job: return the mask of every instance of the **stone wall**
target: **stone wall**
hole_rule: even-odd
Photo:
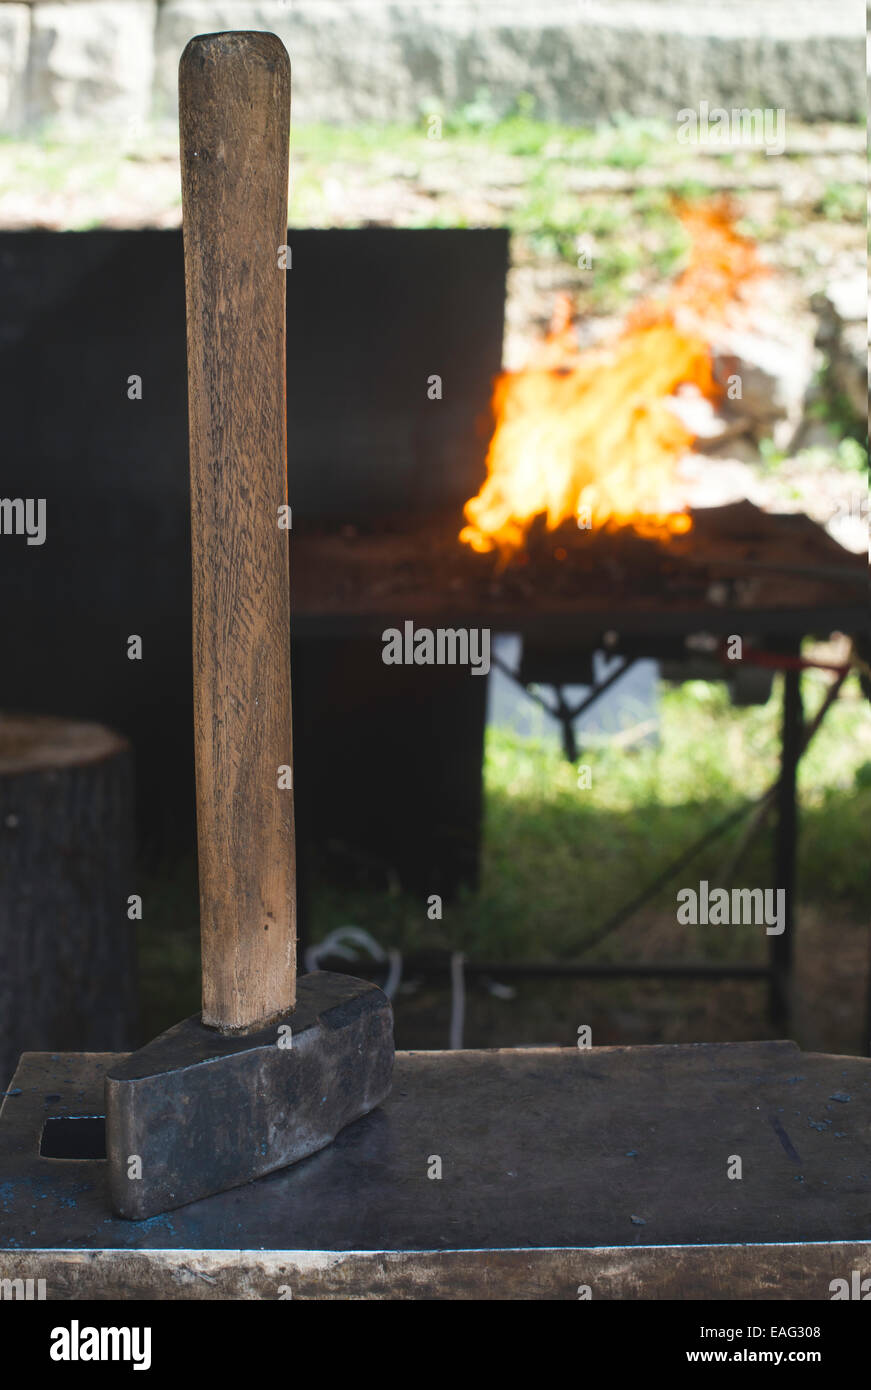
[[[782,106],[792,120],[852,120],[865,115],[865,11],[861,0],[841,0],[821,6],[817,0],[216,0],[0,0],[0,134],[28,133],[48,128],[81,135],[175,117],[178,55],[193,34],[224,29],[272,29],[285,41],[294,67],[294,119],[335,123],[414,121],[429,113],[459,109],[486,90],[496,111],[508,110],[522,92],[533,97],[536,115],[570,123],[595,122],[616,113],[673,118],[677,110],[707,100],[711,106]]]

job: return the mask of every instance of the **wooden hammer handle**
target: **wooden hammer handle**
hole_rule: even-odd
[[[194,709],[204,1022],[225,1030],[251,1030],[294,1007],[296,953],[295,896],[291,729],[288,530],[279,525],[281,507],[286,507],[285,278],[281,249],[286,242],[291,72],[287,53],[277,36],[263,32],[227,32],[196,37],[187,45],[180,62],[179,86],[188,362],[193,586]]]

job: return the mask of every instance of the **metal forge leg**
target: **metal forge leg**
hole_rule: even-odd
[[[784,674],[781,759],[781,768],[777,791],[778,816],[775,837],[775,888],[784,892],[784,929],[781,935],[770,936],[770,965],[769,1008],[772,1024],[788,1033],[791,1020],[794,913],[798,824],[797,783],[797,770],[802,750],[804,723],[799,670],[786,670]]]

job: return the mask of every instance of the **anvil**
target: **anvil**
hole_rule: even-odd
[[[343,1131],[330,1146],[287,1169],[145,1221],[129,1222],[112,1215],[105,1158],[50,1156],[83,1148],[99,1137],[104,1072],[123,1059],[117,1054],[24,1054],[0,1114],[0,1279],[45,1279],[46,1298],[237,1299],[329,1298],[530,1299],[831,1299],[835,1281],[871,1275],[871,1059],[803,1053],[791,1042],[397,1053],[392,1093],[381,1107]]]

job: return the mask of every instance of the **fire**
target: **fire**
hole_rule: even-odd
[[[721,202],[677,210],[692,239],[688,265],[662,300],[648,300],[637,307],[622,334],[611,345],[579,351],[573,330],[571,299],[559,296],[549,332],[525,370],[501,374],[496,380],[492,402],[495,424],[487,456],[487,477],[478,495],[467,502],[461,540],[480,553],[497,549],[506,557],[522,547],[532,519],[543,514],[549,530],[574,517],[582,529],[631,527],[642,535],[663,538],[690,530],[693,521],[679,500],[675,465],[695,437],[666,403],[679,387],[691,385],[712,401],[719,395],[706,334],[711,324],[724,321],[741,299],[748,281],[764,272],[753,245],[735,231],[729,204]]]

